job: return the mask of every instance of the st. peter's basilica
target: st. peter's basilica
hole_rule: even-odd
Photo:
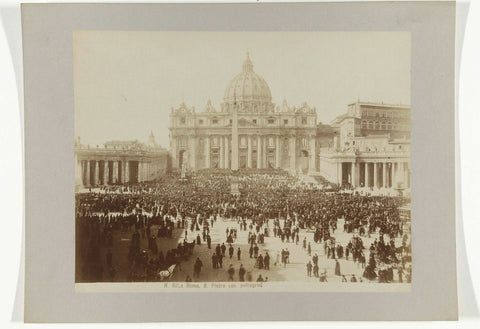
[[[91,148],[76,142],[76,187],[152,180],[168,171],[176,171],[185,168],[190,171],[212,168],[217,169],[281,169],[292,173],[323,177],[332,183],[367,189],[390,192],[396,189],[410,189],[410,105],[358,102],[349,103],[346,113],[336,118],[328,125],[317,123],[317,109],[305,103],[291,107],[285,99],[279,106],[273,103],[270,89],[266,81],[254,71],[254,66],[248,53],[239,74],[227,83],[222,104],[216,109],[209,100],[201,112],[183,103],[170,111],[170,143],[168,151],[155,143],[151,134],[148,143],[143,144],[136,141],[126,142],[107,142],[103,147]],[[234,119],[237,126],[233,132]]]

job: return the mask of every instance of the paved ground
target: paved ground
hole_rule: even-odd
[[[238,279],[238,270],[241,263],[247,271],[251,271],[254,282],[259,274],[271,281],[292,281],[313,282],[319,279],[314,277],[306,277],[306,264],[311,258],[302,247],[302,242],[305,236],[312,247],[312,255],[318,253],[320,273],[326,269],[328,282],[341,282],[341,277],[334,275],[335,260],[327,259],[323,249],[323,243],[317,245],[313,241],[313,232],[301,230],[299,234],[300,240],[298,246],[294,243],[282,243],[279,238],[265,237],[265,245],[259,245],[259,253],[264,255],[267,250],[271,258],[270,265],[270,270],[261,270],[254,268],[255,259],[249,257],[249,246],[247,242],[248,231],[240,231],[239,225],[235,221],[227,220],[218,220],[211,229],[210,233],[212,240],[212,249],[208,249],[206,243],[195,245],[193,255],[187,260],[181,263],[181,268],[177,267],[172,281],[184,281],[187,275],[193,276],[193,265],[197,256],[201,259],[203,266],[200,277],[194,281],[215,282],[228,281],[228,276],[226,270],[231,263],[235,269],[235,279]],[[114,233],[113,261],[117,270],[115,281],[125,281],[129,272],[127,260],[128,250],[132,232],[118,232]],[[226,255],[223,262],[223,269],[212,269],[211,256],[216,245],[226,241],[226,228],[236,228],[238,233],[237,239],[233,245],[235,252],[231,260],[228,255],[228,244]],[[173,238],[157,238],[157,246],[165,253],[168,249],[175,248],[184,238],[184,229],[175,229]],[[351,259],[347,261],[343,258],[339,260],[341,268],[341,273],[346,275],[348,280],[353,273],[358,278],[362,277],[363,269],[360,264],[355,264]],[[284,267],[281,265],[275,266],[276,254],[286,247],[290,252],[290,263]],[[339,219],[339,228],[335,233],[336,240],[344,246],[348,243],[352,235],[343,232],[343,220]],[[371,238],[362,238],[366,247],[366,258],[368,263],[368,248],[377,235],[372,235]],[[148,250],[148,239],[141,237],[141,248]],[[199,232],[193,232],[188,230],[188,240],[192,241]],[[241,260],[237,259],[237,247],[241,248]],[[157,227],[152,227],[152,233],[156,235]],[[397,280],[396,272],[393,279]],[[401,242],[396,240],[397,245]]]

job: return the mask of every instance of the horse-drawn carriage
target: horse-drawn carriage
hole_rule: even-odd
[[[182,261],[186,260],[193,254],[193,250],[195,245],[195,241],[190,243],[185,241],[178,245],[176,249],[171,249],[167,254],[166,260],[166,264],[169,265],[168,267],[158,271],[156,278],[161,281],[172,279],[174,270]]]
[[[193,254],[193,250],[195,245],[194,241],[189,243],[189,242],[184,241],[183,243],[178,245],[177,248],[172,250],[173,254],[177,261],[181,261],[186,260]]]

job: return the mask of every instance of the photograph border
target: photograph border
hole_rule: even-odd
[[[24,53],[26,222],[25,231],[25,322],[124,322],[289,320],[457,320],[455,225],[455,2],[371,3],[228,4],[22,4],[23,49]],[[76,30],[102,30],[243,31],[410,31],[412,35],[412,64],[411,73],[412,95],[412,228],[413,268],[411,293],[266,292],[259,294],[236,292],[229,296],[199,292],[194,294],[170,293],[76,293],[74,286],[74,192],[73,66],[72,33]]]

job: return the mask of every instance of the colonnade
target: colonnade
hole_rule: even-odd
[[[283,148],[285,137],[288,142],[288,159],[287,164],[288,168],[283,169],[297,170],[297,153],[302,150],[297,148],[297,137],[293,136],[283,137],[279,135],[240,135],[238,149],[239,163],[241,168],[254,168],[263,169],[272,167],[277,169],[282,168],[282,158]],[[206,169],[216,167],[222,169],[230,169],[232,160],[232,143],[230,134],[223,136],[211,136],[205,137],[204,148],[203,152],[205,160],[204,164]],[[309,168],[314,171],[315,165],[315,138],[311,137],[305,150],[308,154]],[[191,156],[189,165],[195,170],[199,167],[195,158],[196,150],[195,146],[197,137],[190,137],[191,143],[189,146]],[[240,143],[245,137],[245,143]],[[268,139],[273,138],[273,142]],[[214,142],[216,137],[217,144]]]
[[[339,162],[338,167],[339,181],[343,184],[348,183],[355,187],[389,188],[410,188],[410,172],[409,163],[401,161],[377,162],[366,162]]]
[[[81,160],[79,168],[81,172],[81,183],[86,187],[102,185],[118,184],[132,182],[134,183],[139,182],[143,182],[149,179],[150,170],[148,162],[140,161],[108,160]]]

